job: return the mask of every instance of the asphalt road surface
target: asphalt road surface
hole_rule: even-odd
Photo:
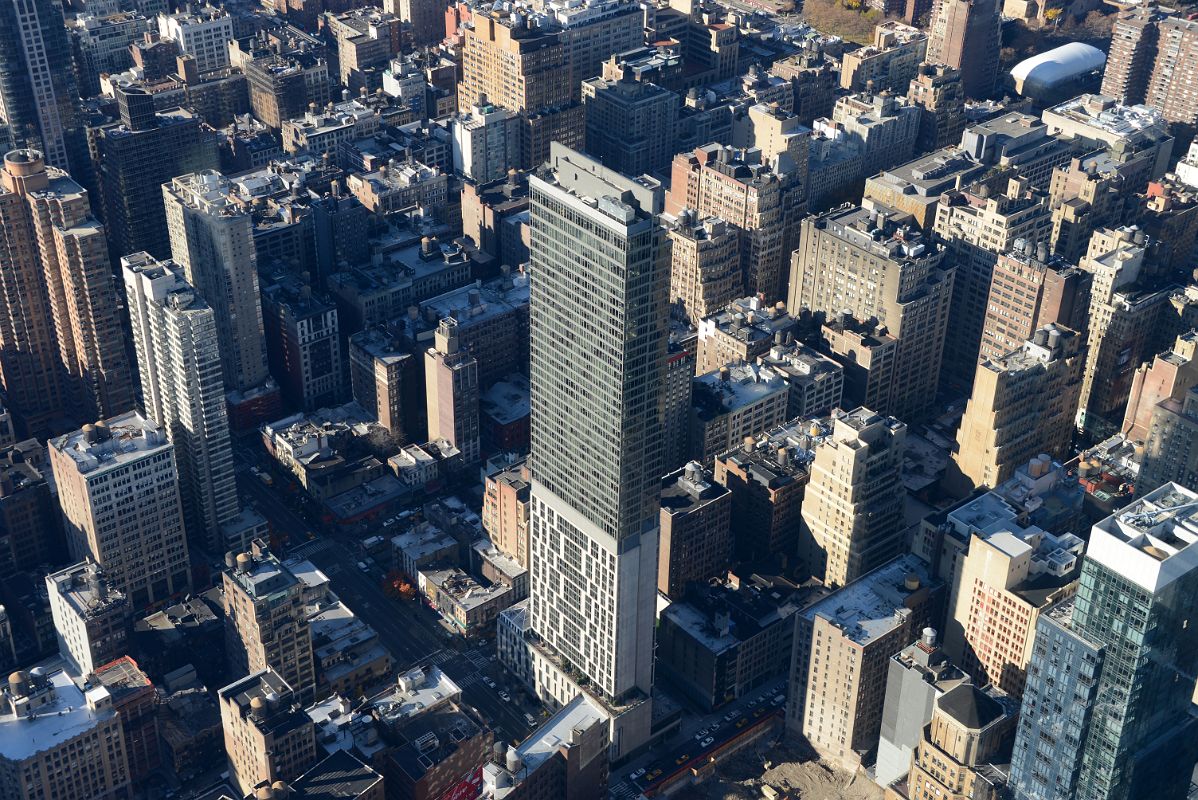
[[[629,764],[613,771],[609,781],[610,796],[619,800],[629,800],[659,787],[673,776],[694,764],[699,764],[734,739],[746,733],[759,723],[783,714],[785,706],[782,684],[759,689],[758,694],[746,696],[688,725],[682,734],[661,745],[652,748],[648,756],[635,759]]]
[[[333,590],[344,604],[378,633],[381,642],[392,654],[398,672],[415,667],[438,666],[462,688],[463,701],[478,710],[499,737],[510,743],[522,741],[532,731],[523,714],[529,713],[539,720],[543,718],[541,707],[526,696],[493,657],[494,641],[481,646],[449,631],[436,613],[418,600],[400,600],[385,595],[379,570],[364,572],[357,567],[360,556],[353,540],[323,535],[319,524],[300,511],[294,495],[288,495],[277,478],[273,487],[264,484],[247,470],[253,457],[243,452],[238,460],[247,468],[238,478],[242,492],[277,531],[287,532],[291,546],[286,556],[309,559],[329,577]],[[484,682],[484,677],[496,683],[494,690]],[[505,702],[498,692],[505,690],[510,699]],[[308,533],[316,534],[316,539],[308,540]]]

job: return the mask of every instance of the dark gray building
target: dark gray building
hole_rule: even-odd
[[[61,5],[53,0],[0,0],[0,115],[10,127],[17,147],[28,147],[42,151],[48,164],[62,168],[86,183],[85,176],[90,174],[86,140],[81,127],[76,104],[79,95],[73,72],[67,64],[71,51]]]
[[[198,116],[182,107],[156,113],[152,94],[142,89],[116,90],[121,122],[104,126],[94,133],[97,169],[103,204],[104,220],[109,236],[110,249],[117,257],[144,250],[160,260],[172,257],[161,186],[179,175],[213,169],[219,166],[218,141],[214,134],[203,126]]]
[[[794,615],[829,593],[822,587],[799,587],[782,579],[756,576],[745,581],[734,575],[725,583],[716,582],[712,585],[691,584],[684,601],[671,603],[660,615],[656,650],[658,674],[705,711],[711,711],[787,674],[795,629]]]
[[[1091,724],[1098,693],[1098,679],[1105,653],[1102,645],[1083,636],[1073,627],[1074,599],[1070,598],[1041,613],[1038,619],[1033,650],[1022,700],[1022,711],[1012,758],[1011,784],[1018,800],[1047,800],[1051,798],[1076,796],[1083,751],[1081,744]]]
[[[337,307],[291,275],[279,275],[273,285],[264,287],[261,294],[266,347],[271,373],[282,390],[285,403],[305,412],[336,405],[342,400],[343,369]]]
[[[611,81],[596,77],[582,82],[582,95],[586,116],[586,139],[588,152],[602,160],[605,165],[629,175],[637,175],[667,170],[675,151],[675,132],[681,100],[675,93],[651,83],[634,80],[626,67],[625,74],[619,80]]]
[[[693,333],[677,336],[672,332],[667,353],[667,366],[664,427],[664,471],[671,472],[680,468],[687,462],[690,450],[690,429],[693,394],[693,379],[695,375],[697,341]]]
[[[51,471],[43,447],[34,438],[0,449],[0,576],[8,576],[16,572],[34,569],[42,565],[63,563],[66,559],[66,545],[62,529],[61,514],[53,492],[45,476]]]
[[[691,582],[703,582],[727,570],[731,555],[730,517],[732,495],[728,489],[715,481],[711,473],[696,462],[690,462],[682,469],[671,473],[662,479],[661,514],[661,535],[658,565],[658,591],[674,599],[680,599]]]

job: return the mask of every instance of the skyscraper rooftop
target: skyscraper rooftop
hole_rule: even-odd
[[[80,473],[87,473],[102,467],[116,466],[142,457],[157,448],[169,448],[165,434],[155,422],[144,417],[135,410],[113,418],[85,425],[79,430],[59,437],[50,441],[49,446],[71,457]]]
[[[1198,493],[1171,482],[1151,492],[1115,514],[1096,524],[1092,530],[1087,557],[1136,583],[1151,592],[1158,592],[1170,583],[1198,566]]]

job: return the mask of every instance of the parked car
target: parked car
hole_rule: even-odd
[[[531,727],[536,727],[537,723],[537,719],[531,714],[526,712],[524,715],[524,718],[527,724]],[[641,773],[643,774],[644,770],[642,768]]]
[[[628,776],[630,780],[634,780],[640,777],[646,773],[646,769],[643,767],[631,772]]]

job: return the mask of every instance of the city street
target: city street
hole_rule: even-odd
[[[628,800],[646,792],[651,792],[678,773],[717,754],[735,740],[769,719],[782,716],[785,706],[785,680],[780,680],[760,688],[753,694],[748,695],[705,715],[687,714],[679,732],[666,741],[655,746],[646,753],[612,771],[609,780],[610,795],[617,800]]]
[[[374,629],[393,656],[398,672],[417,666],[438,666],[462,687],[463,701],[478,710],[500,738],[511,743],[523,740],[531,730],[524,717],[525,712],[541,718],[540,708],[528,699],[493,657],[494,641],[482,647],[448,631],[437,614],[418,600],[405,601],[386,596],[377,569],[365,574],[358,567],[357,543],[323,535],[317,522],[308,520],[291,505],[278,482],[268,487],[247,470],[254,460],[243,453],[240,462],[239,486],[244,494],[277,531],[286,532],[292,545],[285,556],[309,559],[329,577],[334,592],[351,610]],[[484,675],[497,684],[493,690],[483,682]],[[497,694],[501,689],[507,692],[511,701],[505,701]],[[307,532],[315,532],[318,538],[306,542]]]

